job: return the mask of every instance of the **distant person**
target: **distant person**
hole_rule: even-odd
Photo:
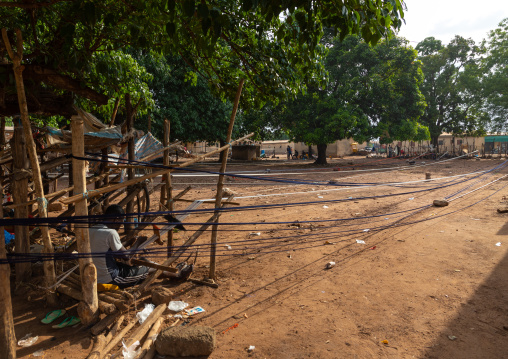
[[[296,159],[298,159],[299,153],[296,149],[295,152],[295,153],[293,158]]]
[[[291,147],[288,144],[286,151],[287,149],[287,159],[289,160],[291,159],[292,151]]]

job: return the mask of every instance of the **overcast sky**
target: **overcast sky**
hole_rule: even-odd
[[[477,43],[486,38],[489,31],[495,29],[503,19],[508,17],[508,0],[405,0],[407,7],[405,14],[405,18],[406,24],[402,26],[398,36],[404,37],[411,42],[411,45],[416,46],[418,42],[428,37],[432,36],[446,44],[456,35],[467,38],[471,37]]]

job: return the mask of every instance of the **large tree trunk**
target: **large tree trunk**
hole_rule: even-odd
[[[317,145],[318,153],[318,157],[315,162],[315,164],[327,164],[326,158],[326,154],[327,144],[319,144]]]

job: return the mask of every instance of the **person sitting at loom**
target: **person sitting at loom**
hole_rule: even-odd
[[[93,262],[96,267],[97,273],[97,282],[101,284],[112,284],[124,288],[135,285],[143,281],[148,275],[157,269],[144,266],[133,266],[128,263],[132,255],[122,253],[127,251],[120,241],[120,237],[117,231],[123,224],[125,212],[120,205],[109,205],[105,212],[105,216],[119,216],[115,218],[111,217],[107,218],[107,224],[97,224],[89,228],[90,245],[92,253],[105,253],[105,256],[96,257],[92,257]],[[186,279],[191,274],[182,272],[176,273],[172,273],[164,271],[162,275],[168,278]],[[125,260],[127,263],[118,262],[115,257]]]

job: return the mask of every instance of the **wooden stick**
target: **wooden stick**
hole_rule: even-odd
[[[121,331],[118,335],[114,336],[112,339],[100,353],[100,358],[104,358],[106,354],[108,354],[120,341],[130,330],[136,323],[138,318],[134,317]]]
[[[93,346],[92,350],[86,359],[100,359],[100,353],[104,348],[112,339],[116,334],[124,320],[125,317],[122,315],[115,323],[112,328],[107,335],[102,334],[97,336],[94,342],[94,346]]]
[[[28,171],[29,167],[27,158],[26,145],[23,128],[18,121],[14,121],[13,148],[13,169],[14,173],[18,173],[22,171]],[[28,199],[28,177],[11,179],[11,187],[13,202],[17,207],[14,212],[14,217],[17,219],[28,218],[28,208],[25,206],[22,207],[18,205]],[[21,253],[26,253],[30,252],[29,226],[14,226],[15,236],[15,244],[16,252]],[[15,263],[16,282],[19,283],[30,280],[31,275],[31,263]]]
[[[151,327],[162,315],[167,308],[167,304],[163,303],[156,307],[152,312],[145,320],[129,338],[125,342],[126,346],[129,347],[137,341],[141,340]]]
[[[172,212],[174,208],[174,203],[172,200],[172,177],[170,172],[165,175],[166,199],[166,207]],[[168,146],[170,141],[170,121],[167,119],[165,119],[164,126],[164,146]],[[170,257],[172,253],[172,249],[174,244],[173,237],[173,230],[168,231],[167,250],[167,256]],[[164,152],[164,165],[169,166],[169,150]]]
[[[32,132],[24,86],[22,72],[25,67],[21,65],[23,54],[23,41],[20,29],[16,30],[17,44],[17,52],[15,55],[12,49],[8,38],[6,29],[2,28],[2,35],[4,44],[13,62],[13,67],[16,84],[20,114],[28,150],[33,176],[35,191],[41,203],[45,202],[45,198],[40,168],[37,156],[37,152]],[[53,261],[43,261],[45,287],[52,287],[56,282],[55,270]],[[45,254],[53,253],[53,247],[47,226],[40,226],[44,247]],[[48,293],[46,297],[50,305],[57,305],[57,299],[55,293]],[[47,218],[47,208],[42,205],[38,205],[39,214],[39,218]]]
[[[103,331],[110,325],[116,321],[121,315],[121,313],[117,312],[115,313],[107,316],[100,321],[96,324],[90,329],[92,335],[98,335]]]
[[[177,273],[179,271],[175,268],[171,267],[162,265],[155,263],[149,262],[142,260],[132,258],[130,261],[132,264],[137,265],[145,266],[151,268],[153,268],[173,273]]]
[[[192,278],[188,280],[195,284],[208,286],[213,288],[217,288],[220,286],[216,283],[215,282],[211,282],[200,280],[194,279]]]
[[[0,347],[0,358],[11,359],[16,359],[16,337],[14,327],[10,286],[10,268],[9,264],[0,264],[0,343],[4,343]],[[4,227],[0,225],[0,259],[5,260],[6,258]],[[3,212],[2,203],[0,200],[0,220],[3,220]],[[0,181],[0,197],[3,197],[3,188]]]
[[[81,281],[83,296],[83,303],[77,309],[81,308],[81,313],[78,313],[84,325],[88,325],[97,319],[99,314],[97,290],[97,278],[96,269],[91,258],[79,258],[79,262]],[[75,203],[75,214],[78,216],[88,216],[87,198],[83,196],[87,191],[86,182],[85,161],[72,158],[73,167],[74,195],[82,194],[82,200]],[[73,156],[78,157],[84,157],[84,122],[79,116],[73,116],[71,120],[72,142]],[[75,230],[78,252],[83,253],[90,253],[91,251],[88,228],[81,226],[77,226]]]
[[[209,278],[215,279],[216,273],[216,251],[217,235],[218,225],[214,224],[212,227],[211,239],[210,256],[210,263]],[[238,87],[231,116],[227,134],[226,142],[230,142],[231,138],[237,110],[243,86],[245,80],[241,79]],[[218,179],[216,195],[216,199],[215,208],[220,208],[221,206],[224,175],[220,174]],[[221,166],[220,173],[225,173],[229,148],[223,152],[223,154]],[[214,211],[218,219],[220,215],[218,211]]]
[[[194,202],[193,200],[183,199],[173,199],[173,201],[190,202]],[[240,203],[236,202],[227,202],[227,204],[234,205],[240,205]],[[203,203],[215,203],[215,201],[214,201],[208,200],[210,201],[203,201]],[[226,203],[223,198],[222,202],[223,201],[222,203]]]
[[[144,176],[130,180],[124,181],[123,183],[119,183],[90,192],[88,195],[89,198],[98,196],[104,193],[119,189],[124,188],[148,179],[160,176],[173,171],[172,167],[171,169],[166,169],[148,174]],[[248,135],[238,139],[220,148],[188,161],[176,167],[181,168],[187,167],[205,158],[222,151],[237,143],[253,136],[254,132]],[[64,204],[70,204],[75,202],[81,199],[81,196],[73,196],[66,199],[59,201]]]
[[[164,317],[161,317],[157,319],[157,320],[153,325],[149,332],[145,341],[141,347],[140,351],[136,358],[139,359],[139,358],[143,358],[153,345],[154,341],[154,337],[159,333],[159,330],[161,326],[164,321]]]
[[[129,308],[128,307],[124,302],[124,301],[116,299],[103,293],[99,293],[98,296],[100,299],[101,300],[107,303],[113,304],[119,311],[125,311]]]

